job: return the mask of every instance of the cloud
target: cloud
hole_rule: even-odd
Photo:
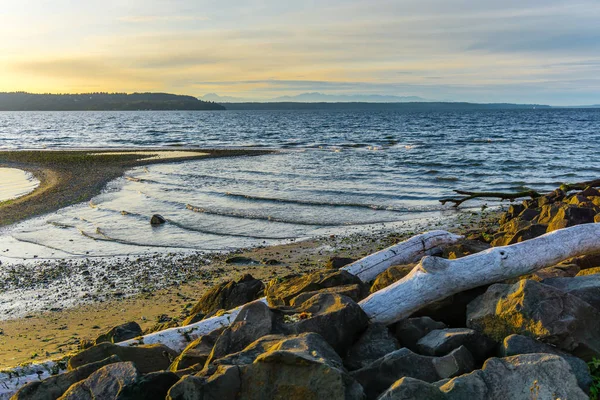
[[[188,15],[190,16],[182,15],[133,15],[127,16],[119,17],[117,21],[136,24],[141,23],[148,24],[146,23],[167,22],[175,22],[198,21],[205,21],[209,18],[202,16]]]

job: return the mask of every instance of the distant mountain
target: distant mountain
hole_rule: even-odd
[[[390,103],[413,102],[424,102],[429,100],[416,96],[371,95],[333,95],[316,92],[304,93],[293,96],[283,96],[259,101],[262,103],[300,102],[305,103],[328,102],[328,103],[341,102]],[[243,103],[254,102],[248,99],[228,96],[220,96],[214,93],[209,93],[199,98],[205,101],[213,101],[219,103]]]
[[[334,110],[371,110],[375,111],[380,110],[423,111],[446,111],[479,110],[516,109],[548,109],[552,107],[546,105],[528,104],[495,103],[485,104],[460,102],[412,102],[390,103],[358,102],[337,102],[333,103],[327,102],[320,103],[298,102],[243,102],[241,103],[225,103],[228,110]]]
[[[131,94],[119,93],[96,93],[74,94],[34,94],[23,92],[16,92],[12,93],[0,93],[0,111],[121,111],[144,110],[225,110],[224,106],[211,102],[201,101],[194,97],[162,93],[135,93]]]

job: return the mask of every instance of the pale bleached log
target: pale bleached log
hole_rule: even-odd
[[[185,326],[172,328],[157,332],[152,333],[141,337],[118,343],[116,345],[125,346],[133,346],[143,344],[154,344],[159,343],[179,352],[183,351],[190,342],[202,336],[221,328],[229,326],[235,319],[240,311],[246,304],[228,311],[221,315],[213,317]],[[267,303],[266,298],[262,298],[255,301]]]
[[[406,264],[419,261],[423,257],[437,252],[441,246],[455,243],[463,237],[443,230],[437,230],[417,235],[407,240],[365,257],[357,261],[342,268],[344,270],[360,278],[362,281],[367,282],[374,280],[378,275],[394,265]]]
[[[600,251],[600,223],[579,225],[555,231],[536,238],[508,246],[498,247],[458,259],[450,260],[427,256],[405,277],[386,288],[374,293],[359,303],[372,322],[390,324],[403,319],[430,304],[460,292],[477,287],[532,273],[542,268],[552,266],[568,258]]]

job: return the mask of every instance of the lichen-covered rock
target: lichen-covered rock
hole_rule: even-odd
[[[142,330],[140,326],[135,322],[129,322],[114,327],[108,331],[101,335],[95,340],[95,345],[103,342],[117,343],[131,339],[135,338],[142,335]]]
[[[223,357],[229,354],[238,352],[242,350],[251,343],[264,336],[268,335],[272,332],[275,316],[272,310],[261,301],[255,301],[243,307],[231,325],[225,329],[217,339],[213,348],[206,362],[207,364],[215,360]]]
[[[310,333],[285,340],[257,358],[253,364],[242,367],[241,389],[237,398],[251,400],[274,399],[288,400],[293,399],[331,399],[362,400],[364,395],[361,386],[344,371],[341,360],[334,351],[319,335]]]
[[[340,294],[348,297],[352,299],[353,301],[358,302],[365,296],[365,289],[364,285],[360,284],[352,284],[348,285],[338,286],[322,289],[318,291],[306,292],[302,293],[290,300],[290,306],[295,307],[299,306],[303,303],[308,300],[315,295],[321,293]]]
[[[589,397],[580,389],[568,363],[561,357],[549,354],[527,354],[503,358],[492,358],[486,361],[482,369],[454,378],[440,387],[447,400],[506,400],[556,399],[583,400]]]
[[[294,276],[282,279],[275,279],[269,282],[265,292],[269,305],[274,306],[289,306],[292,299],[303,293],[310,292],[314,292],[329,288],[348,285],[358,285],[362,287],[364,285],[359,278],[343,270],[321,270],[306,275],[298,276]],[[364,290],[366,295],[367,289]]]
[[[399,341],[402,346],[408,348],[414,352],[418,352],[417,344],[419,340],[430,332],[437,329],[443,329],[447,327],[444,323],[436,321],[429,317],[425,316],[421,317],[410,318],[400,321],[393,325],[392,329],[395,333],[395,336]]]
[[[264,285],[261,281],[253,278],[250,274],[246,274],[237,281],[229,281],[213,287],[204,294],[190,312],[191,316],[200,313],[207,315],[221,309],[229,310],[257,299],[263,295]]]
[[[359,305],[348,297],[337,294],[320,293],[314,296],[292,311],[286,311],[286,322],[279,326],[279,330],[288,334],[298,334],[310,332],[318,333],[341,355],[345,355],[351,346],[368,326],[368,317]]]
[[[335,256],[330,258],[327,262],[325,266],[326,268],[331,269],[337,270],[346,266],[356,261],[356,259],[345,257],[339,257]]]
[[[579,271],[576,276],[585,276],[589,275],[600,274],[600,267],[593,267],[595,268],[590,268],[582,270]]]
[[[421,354],[432,356],[442,356],[447,354],[461,346],[465,346],[471,353],[476,362],[482,362],[491,355],[496,345],[494,341],[477,331],[466,328],[452,328],[432,331],[418,341],[417,346]]]
[[[434,385],[415,378],[407,377],[403,377],[397,381],[376,400],[446,400],[446,396],[441,392],[439,388]]]
[[[214,365],[245,365],[252,364],[258,356],[268,351],[270,348],[284,340],[286,337],[282,335],[268,335],[262,337],[249,345],[241,351],[227,355],[227,356],[212,361]]]
[[[214,372],[209,376],[206,375],[201,372],[196,375],[189,375],[184,377],[171,387],[166,398],[168,400],[201,400],[205,399],[224,400],[235,400],[240,390],[241,384],[241,372],[239,367],[235,366],[218,366]]]
[[[443,357],[432,357],[419,355],[405,348],[390,353],[365,367],[350,373],[363,387],[368,398],[375,398],[386,390],[399,379],[406,376],[422,380],[428,382],[432,382],[466,373],[474,368],[473,360],[466,348],[462,347]]]
[[[218,338],[224,330],[224,328],[213,331],[206,335],[201,336],[189,344],[173,362],[169,368],[170,371],[176,371],[188,368],[194,365],[199,364],[204,365],[209,357]]]
[[[538,341],[532,338],[520,335],[510,335],[504,339],[499,350],[499,356],[504,357],[513,356],[521,354],[541,353],[554,354],[564,358],[570,366],[577,379],[579,386],[584,392],[588,393],[592,382],[592,378],[588,366],[584,361],[565,352],[559,350],[554,347]]]
[[[116,355],[123,361],[130,361],[134,363],[137,369],[143,374],[168,369],[171,361],[179,354],[163,344],[143,345],[135,347],[121,346],[105,342],[82,351],[72,357],[68,363],[68,369],[72,370],[87,364],[103,360],[111,356]]]
[[[523,280],[512,285],[498,284],[490,286],[486,292],[468,305],[467,326],[483,333],[495,340],[499,341],[512,334],[520,334],[537,338],[542,341],[551,344],[585,359],[600,355],[600,313],[593,307],[577,297],[561,291],[553,287],[529,280]]]
[[[393,266],[387,269],[378,275],[373,282],[369,292],[373,293],[376,292],[389,286],[399,280],[403,278],[410,273],[416,264],[408,264],[404,265],[399,265]]]
[[[91,374],[88,378],[73,385],[59,398],[62,400],[88,400],[115,399],[123,387],[134,383],[140,374],[132,362],[120,362],[113,363],[103,367]]]
[[[388,328],[382,324],[376,323],[370,325],[355,344],[351,348],[344,360],[345,366],[350,370],[355,370],[366,366],[376,360],[400,348],[398,341],[390,332]]]
[[[116,363],[122,361],[116,356],[112,356],[100,361],[87,364],[70,371],[60,374],[51,376],[41,381],[34,381],[25,385],[12,396],[10,400],[55,400],[64,394],[71,386],[80,381],[84,380],[99,369],[109,364]]]
[[[122,387],[115,400],[164,400],[170,388],[179,381],[179,377],[171,372],[162,371],[148,374],[139,377],[133,382]]]

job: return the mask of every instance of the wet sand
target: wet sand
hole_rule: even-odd
[[[178,149],[177,150],[137,149],[108,150],[104,149],[88,149],[84,150],[42,150],[0,151],[0,167],[20,169],[31,173],[41,184],[32,192],[17,199],[0,203],[0,227],[5,226],[35,216],[55,211],[66,206],[89,200],[101,192],[106,183],[123,175],[126,170],[137,166],[202,158],[262,155],[272,152],[263,150],[228,150]]]
[[[31,192],[41,183],[31,174],[22,170],[14,168],[0,168],[0,203],[18,198]]]

